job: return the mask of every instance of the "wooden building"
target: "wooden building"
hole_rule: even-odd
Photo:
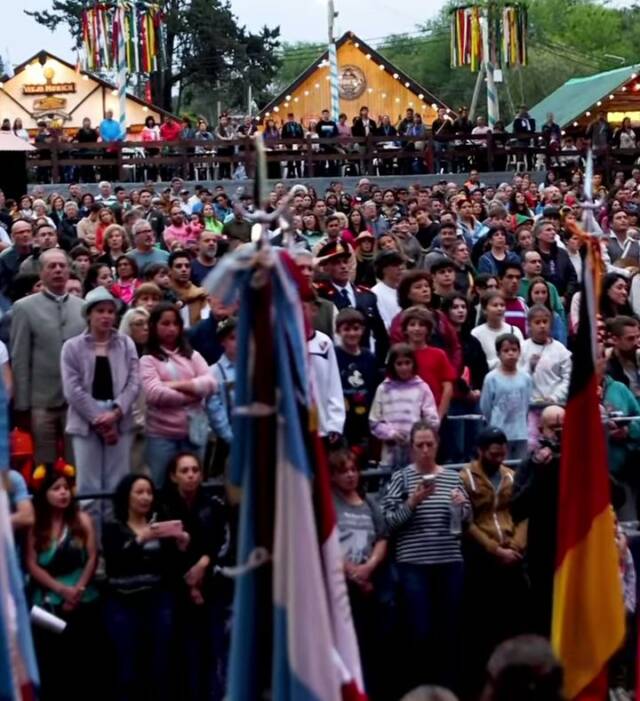
[[[44,121],[50,127],[74,133],[81,127],[83,118],[88,117],[96,128],[108,110],[112,110],[117,121],[119,114],[119,104],[116,86],[89,72],[78,70],[70,63],[45,51],[41,51],[15,68],[14,75],[0,84],[0,119],[8,118],[13,125],[14,118],[20,118],[25,129],[34,135],[39,121]],[[128,92],[126,121],[129,137],[133,138],[141,131],[147,116],[153,116],[158,124],[167,112],[133,95]]]
[[[429,124],[435,119],[439,107],[449,108],[426,88],[404,73],[352,32],[346,32],[337,42],[337,53],[340,99],[340,112],[347,115],[349,124],[358,115],[361,106],[368,106],[371,117],[378,122],[382,116],[388,115],[394,125],[409,107],[423,116],[424,123]],[[325,51],[292,83],[273,100],[261,110],[258,116],[261,121],[271,117],[278,123],[286,118],[287,113],[293,112],[296,119],[307,126],[311,120],[319,120],[322,109],[331,109],[328,51]]]

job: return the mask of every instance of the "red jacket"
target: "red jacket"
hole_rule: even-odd
[[[160,139],[164,141],[178,140],[180,137],[182,129],[181,125],[176,122],[172,120],[164,123],[160,127]]]

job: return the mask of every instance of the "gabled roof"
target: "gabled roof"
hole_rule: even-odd
[[[358,47],[363,54],[369,54],[379,64],[384,64],[387,72],[398,75],[403,84],[409,83],[408,89],[416,95],[422,94],[429,102],[438,106],[448,108],[446,104],[427,89],[394,65],[385,57],[352,32],[347,30],[336,42],[336,51],[349,40],[359,45]],[[299,76],[259,112],[258,117],[261,118],[275,106],[283,102],[288,94],[292,93],[318,69],[318,62],[329,61],[328,49],[325,49]]]
[[[77,67],[69,62],[48,51],[42,50],[32,56],[14,68],[14,75],[4,80],[4,82],[8,82],[13,79],[30,64],[37,60],[49,57],[66,66],[72,70],[77,71]],[[141,105],[167,116],[178,117],[170,112],[148,102],[127,91],[127,98]],[[86,75],[91,79],[110,91],[117,89],[116,85],[91,72],[81,69],[77,72],[83,76]]]
[[[547,112],[553,113],[557,124],[564,128],[600,100],[607,99],[609,95],[633,78],[636,73],[640,72],[640,68],[636,64],[589,76],[571,79],[541,101],[530,110],[531,117],[535,119],[538,124],[542,124],[546,119]]]

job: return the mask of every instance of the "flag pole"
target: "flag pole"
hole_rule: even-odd
[[[122,139],[126,139],[127,130],[126,125],[126,95],[127,73],[127,65],[124,35],[124,23],[125,11],[124,4],[120,4],[116,10],[118,17],[118,81],[119,115],[120,132]]]
[[[330,69],[331,99],[331,104],[332,120],[337,123],[338,121],[340,108],[339,87],[339,78],[337,58],[337,50],[334,33],[334,21],[338,14],[335,10],[334,0],[328,0],[328,49]]]

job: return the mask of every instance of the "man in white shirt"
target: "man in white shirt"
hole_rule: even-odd
[[[375,261],[375,272],[379,282],[370,289],[376,295],[378,308],[386,329],[389,330],[392,320],[401,310],[398,303],[397,292],[398,286],[406,269],[404,257],[396,251],[387,251],[378,255]]]

